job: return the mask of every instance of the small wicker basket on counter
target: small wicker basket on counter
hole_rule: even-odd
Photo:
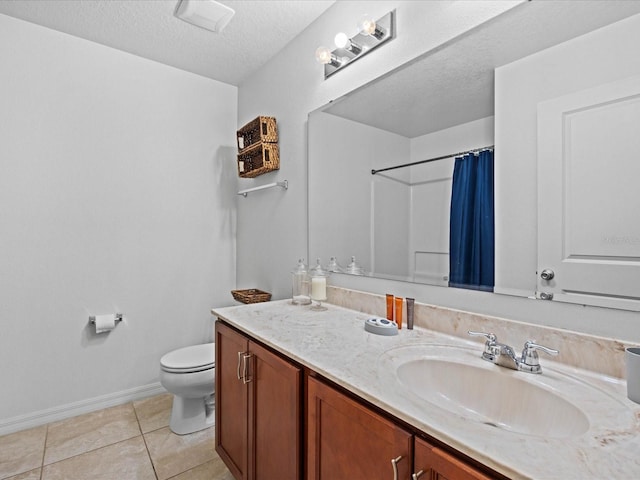
[[[235,300],[246,304],[266,302],[270,301],[271,297],[271,293],[259,290],[260,289],[246,289],[244,290],[232,290],[231,292]]]

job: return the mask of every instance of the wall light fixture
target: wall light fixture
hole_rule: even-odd
[[[364,15],[358,22],[358,33],[350,38],[345,33],[339,32],[334,39],[336,49],[332,51],[326,47],[322,46],[317,49],[315,55],[318,62],[324,65],[324,78],[326,79],[334,73],[367,54],[374,49],[395,37],[395,9],[376,21],[370,15]]]

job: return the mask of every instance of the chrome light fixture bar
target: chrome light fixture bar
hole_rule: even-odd
[[[395,9],[376,21],[367,15],[363,16],[358,23],[358,33],[350,38],[345,33],[338,33],[335,38],[336,49],[332,51],[326,47],[319,47],[316,51],[316,58],[318,62],[324,64],[324,78],[326,79],[338,71],[364,56],[376,48],[395,37]]]

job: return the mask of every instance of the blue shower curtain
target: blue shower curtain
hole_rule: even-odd
[[[450,267],[449,286],[488,291],[494,291],[494,259],[495,255],[494,224],[494,172],[493,151],[485,150],[476,155],[468,154],[455,160],[453,178],[450,217]]]

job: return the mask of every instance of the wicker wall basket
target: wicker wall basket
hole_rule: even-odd
[[[252,178],[280,168],[279,149],[277,144],[267,143],[259,143],[245,150],[237,155],[238,171],[238,175],[243,178]]]
[[[270,301],[271,297],[271,293],[266,292],[256,289],[247,289],[245,290],[232,290],[231,292],[235,300],[247,304],[265,302]]]
[[[278,143],[278,134],[276,120],[274,117],[260,116],[247,124],[237,131],[237,135],[238,151],[241,153],[259,143]]]

